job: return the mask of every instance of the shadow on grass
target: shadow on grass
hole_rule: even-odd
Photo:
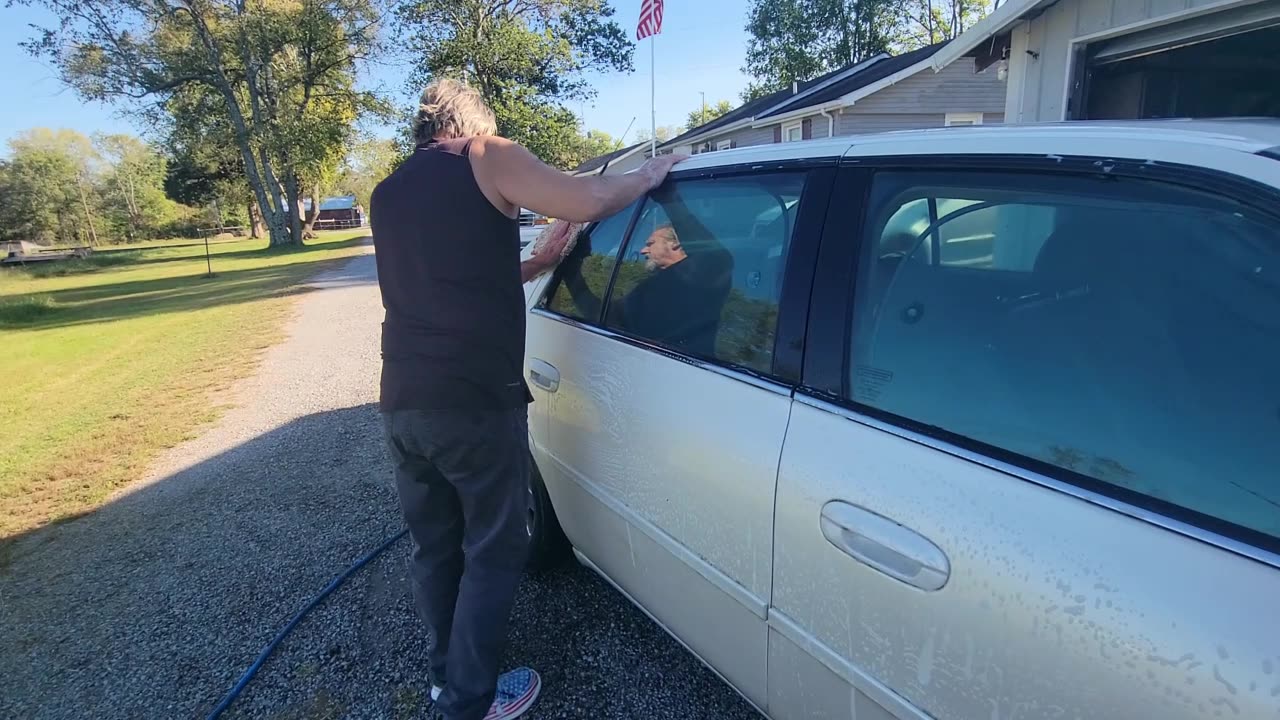
[[[347,257],[218,273],[211,278],[202,274],[134,281],[16,296],[8,300],[0,300],[0,329],[33,330],[80,325],[138,317],[190,311],[306,292],[307,288],[296,285],[317,273],[336,268],[353,259]],[[340,284],[353,285],[374,282],[369,272],[353,269],[331,277],[326,276],[326,285]]]
[[[128,264],[134,261],[129,256],[117,253],[100,253],[83,258],[72,258],[34,263],[27,265],[10,265],[6,271],[30,278],[38,278],[57,277],[90,273],[105,268]]]
[[[162,255],[169,250],[204,246],[200,240],[186,243],[154,247],[136,247],[120,246],[101,249],[88,257],[30,264],[6,266],[0,273],[8,273],[33,278],[59,277],[92,273],[106,268],[124,266],[147,266],[175,262],[200,261],[204,259],[204,252],[187,252],[171,255]],[[240,258],[302,255],[319,250],[336,250],[372,244],[372,235],[363,235],[345,240],[329,242],[316,241],[300,246],[265,247],[221,252],[219,246],[246,242],[245,239],[210,242],[210,254],[215,265],[220,261]],[[145,253],[155,254],[155,257],[140,257]]]
[[[217,245],[245,242],[244,238],[233,241],[221,241],[210,244],[210,254],[217,273],[217,263],[221,260],[240,258],[303,255],[319,250],[335,250],[372,244],[372,235],[363,235],[345,240],[328,242],[314,240],[300,246],[290,246],[268,247],[220,252]],[[165,257],[146,257],[133,259],[131,264],[144,265],[181,261],[204,260],[204,252],[197,252]],[[162,252],[170,248],[146,248],[113,250],[108,253],[125,253]],[[174,247],[187,247],[203,244],[197,242]]]

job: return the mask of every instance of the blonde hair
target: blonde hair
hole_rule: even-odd
[[[447,78],[431,81],[422,94],[413,125],[415,141],[423,144],[434,138],[447,139],[496,134],[496,121],[493,112],[486,104],[478,91],[463,82]]]

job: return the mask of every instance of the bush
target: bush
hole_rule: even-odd
[[[198,228],[208,223],[203,210],[169,201],[163,220],[156,224],[149,234],[152,239],[181,237],[185,238],[198,237]]]

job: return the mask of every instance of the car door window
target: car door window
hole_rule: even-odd
[[[790,173],[685,181],[666,186],[647,200],[626,246],[609,301],[606,326],[687,354],[764,373],[770,372],[785,262],[804,181],[803,174]]]
[[[973,440],[1067,472],[1070,477],[1144,497],[1280,538],[1280,287],[1280,231],[1275,220],[1233,200],[1174,185],[1134,179],[968,172],[888,172],[875,175],[858,275],[847,393],[852,401],[905,419],[926,430]]]
[[[573,251],[557,270],[555,282],[544,300],[544,308],[571,318],[590,322],[598,321],[602,308],[601,301],[607,290],[627,228],[636,210],[634,205],[598,223],[580,237]]]

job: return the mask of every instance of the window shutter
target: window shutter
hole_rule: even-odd
[[[812,119],[804,119],[802,122],[802,139],[809,140],[807,139],[812,139],[813,135],[812,125],[813,123]]]
[[[776,125],[773,129],[773,143],[782,143],[782,129],[781,125]]]

